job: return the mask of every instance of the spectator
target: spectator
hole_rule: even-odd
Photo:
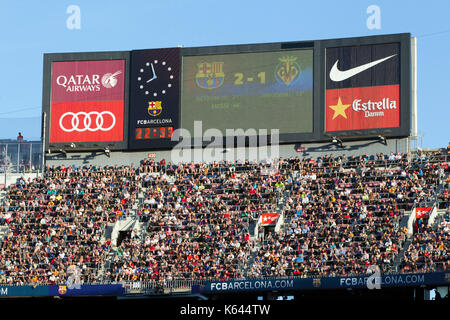
[[[17,141],[18,143],[22,143],[23,141],[23,137],[21,133],[22,132],[19,132],[17,137]]]

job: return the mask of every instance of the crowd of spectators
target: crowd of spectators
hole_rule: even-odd
[[[401,224],[404,212],[412,209],[415,204],[436,200],[437,185],[448,177],[448,164],[440,158],[430,158],[422,153],[412,159],[403,154],[386,155],[324,156],[315,159],[299,158],[280,159],[276,163],[236,162],[189,163],[174,164],[164,161],[144,160],[138,168],[127,166],[48,167],[44,177],[20,181],[10,187],[0,210],[0,226],[8,226],[9,232],[0,247],[0,283],[60,283],[66,280],[68,266],[76,266],[81,270],[82,282],[163,281],[179,279],[209,279],[224,280],[247,277],[308,276],[335,276],[365,273],[369,265],[378,265],[382,272],[390,272],[407,236],[407,230]],[[448,219],[438,229],[418,235],[405,256],[403,271],[432,270],[437,265],[448,268]],[[144,197],[136,214],[143,226],[141,231],[119,241],[116,246],[103,237],[107,225],[129,215],[140,192]],[[250,238],[250,230],[263,212],[282,211],[285,222],[280,233],[268,228],[263,238]],[[448,207],[448,181],[439,199]],[[431,259],[422,252],[430,252],[430,239],[433,252]],[[256,245],[260,247],[255,256],[251,251]]]
[[[435,271],[440,271],[444,272],[450,270],[450,215],[447,214],[435,229],[433,226],[425,225],[423,229],[414,234],[412,242],[405,253],[404,259],[401,265],[401,271],[407,273],[423,273]]]
[[[275,211],[277,195],[284,179],[282,175],[271,174],[264,170],[264,166],[253,163],[219,163],[203,164],[185,163],[174,166],[167,164],[164,169],[160,168],[153,162],[146,162],[142,182],[145,192],[145,199],[140,211],[142,221],[146,222],[146,235],[144,243],[137,241],[129,241],[120,249],[130,253],[124,256],[120,250],[114,258],[113,270],[109,276],[114,282],[120,279],[159,280],[184,279],[218,279],[223,280],[242,277],[243,264],[247,261],[251,247],[248,228],[252,219],[258,217],[260,212]],[[164,176],[150,174],[162,170],[175,179],[170,184]],[[131,259],[134,254],[140,255],[144,251],[143,259]]]
[[[60,168],[47,168],[46,177],[26,180],[22,179],[16,184],[10,187],[4,203],[0,208],[0,226],[9,226],[9,233],[0,245],[0,283],[16,284],[29,283],[37,284],[42,283],[54,284],[64,282],[67,278],[68,266],[77,266],[81,273],[81,281],[95,283],[99,268],[104,260],[104,255],[109,249],[108,244],[102,243],[101,239],[106,224],[114,222],[127,213],[137,194],[140,182],[136,169],[128,167],[99,167],[93,166],[77,168],[64,166]]]
[[[292,186],[284,211],[285,227],[281,233],[270,233],[264,240],[249,274],[250,277],[307,276],[333,276],[365,273],[369,265],[377,265],[382,272],[393,272],[394,262],[406,239],[407,229],[399,224],[405,211],[412,209],[415,204],[435,200],[437,186],[448,171],[445,161],[432,162],[420,155],[416,158],[409,159],[404,155],[390,153],[390,156],[378,155],[371,157],[362,155],[358,157],[336,157],[326,156],[316,159],[291,160],[295,171],[291,172]]]

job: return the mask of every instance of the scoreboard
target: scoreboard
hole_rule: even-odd
[[[194,121],[202,121],[204,130],[215,128],[225,133],[227,129],[241,128],[245,130],[250,129],[279,129],[281,133],[312,132],[313,86],[313,50],[296,50],[250,53],[183,57],[182,86],[181,102],[182,126],[186,129],[194,133]]]
[[[131,51],[131,69],[129,131],[129,149],[158,149],[171,148],[179,142],[171,139],[175,130],[182,128],[188,131],[191,139],[209,129],[219,130],[224,137],[228,136],[230,131],[235,135],[235,130],[253,130],[257,135],[262,129],[270,135],[270,130],[277,129],[282,136],[313,135],[313,89],[314,51],[312,45],[283,51],[279,47],[254,45],[243,52],[241,47],[237,46],[218,48],[175,48]],[[194,126],[197,121],[201,121],[201,130],[195,130]]]
[[[410,135],[411,119],[411,55],[410,33],[339,39],[186,48],[182,47],[139,50],[123,52],[44,54],[43,110],[47,115],[45,126],[45,149],[66,148],[72,142],[75,150],[93,146],[107,146],[112,150],[157,150],[170,149],[179,143],[177,129],[184,129],[191,141],[202,137],[208,129],[220,132],[225,141],[231,136],[266,133],[269,137],[271,130],[278,130],[280,143],[324,142],[335,136],[359,140],[372,136],[405,137]]]

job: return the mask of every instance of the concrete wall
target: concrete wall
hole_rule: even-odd
[[[51,166],[70,165],[80,166],[89,165],[130,165],[139,166],[140,161],[148,158],[148,153],[156,153],[155,161],[159,161],[166,158],[166,162],[178,163],[179,162],[209,162],[213,160],[219,161],[224,160],[263,160],[269,158],[310,157],[314,158],[324,155],[357,155],[366,154],[373,155],[377,153],[389,154],[391,152],[397,153],[398,152],[405,153],[409,151],[409,142],[407,138],[387,140],[387,146],[375,140],[351,142],[344,142],[342,149],[331,143],[323,143],[301,144],[306,148],[306,152],[296,152],[294,144],[273,146],[255,148],[232,148],[224,153],[222,148],[213,149],[209,148],[203,149],[192,149],[184,150],[182,154],[180,150],[164,151],[115,152],[111,152],[109,158],[104,152],[72,153],[67,153],[67,158],[62,154],[46,154],[46,164]]]

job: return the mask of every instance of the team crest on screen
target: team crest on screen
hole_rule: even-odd
[[[62,285],[58,287],[58,293],[62,295],[63,295],[67,293],[67,286],[64,286]]]
[[[314,278],[313,281],[313,286],[317,288],[321,286],[321,279],[319,278]]]
[[[276,78],[287,86],[288,86],[292,83],[299,77],[300,73],[300,67],[296,61],[298,57],[289,56],[285,57],[279,58],[280,63],[277,66],[275,72]]]
[[[450,273],[446,273],[445,276],[447,282],[450,282]]]
[[[153,117],[160,115],[162,111],[162,102],[160,101],[150,101],[149,104],[148,108],[148,112],[150,116],[155,116]]]
[[[196,81],[197,85],[201,88],[208,89],[212,89],[219,88],[223,84],[225,76],[223,72],[223,62],[213,62],[211,63],[204,62],[197,64],[198,70],[196,74]]]

